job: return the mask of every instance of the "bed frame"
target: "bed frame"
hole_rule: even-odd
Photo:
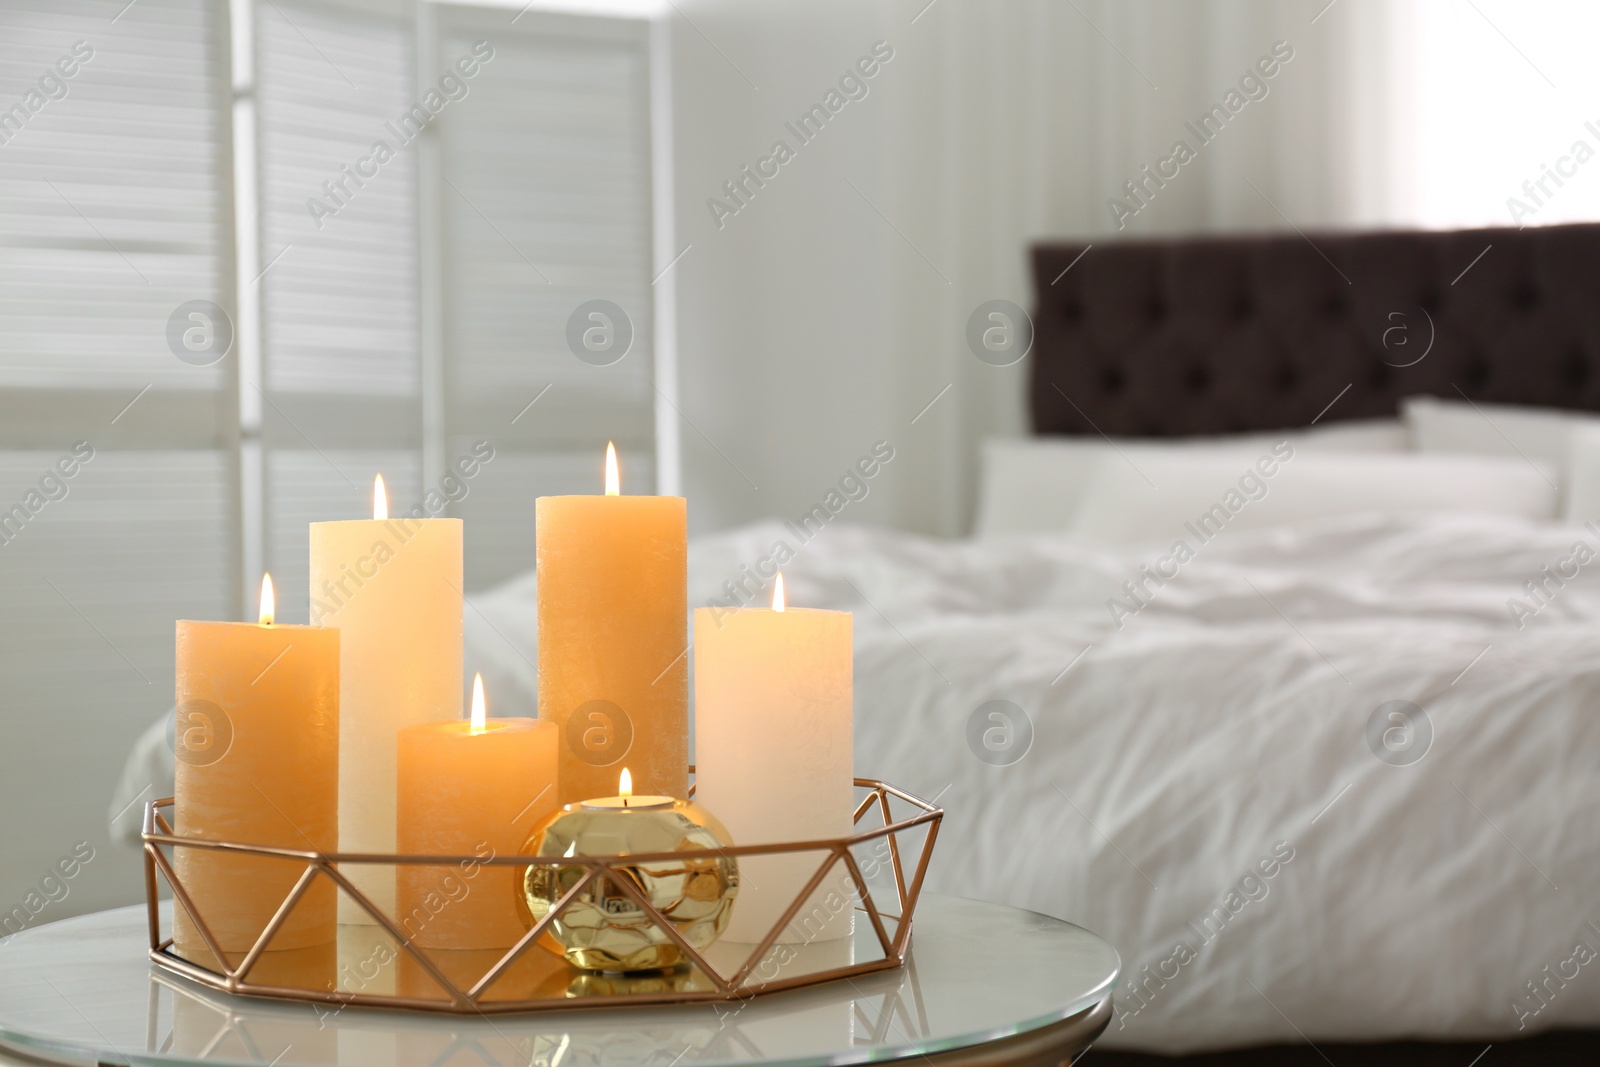
[[[1032,254],[1036,294],[1029,400],[1034,431],[1042,435],[1175,436],[1276,430],[1350,419],[1394,417],[1401,399],[1413,394],[1600,411],[1600,224],[1545,228],[1218,237],[1140,242],[1038,244]],[[1092,1050],[1087,1062],[1133,1067],[1180,1062],[1194,1067],[1319,1065],[1468,1064],[1487,1042],[1456,1045],[1395,1044],[1273,1048],[1176,1059]],[[1600,1063],[1600,1031],[1557,1033],[1494,1045],[1494,1067]]]
[[[1329,421],[1394,416],[1400,398],[1421,393],[1506,403],[1600,410],[1600,224],[1520,229],[1214,237],[1146,242],[1041,244],[1032,251],[1036,294],[1029,400],[1035,433],[1164,436],[1276,430]]]

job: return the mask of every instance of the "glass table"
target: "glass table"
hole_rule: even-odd
[[[501,1067],[730,1067],[759,1064],[810,1067],[919,1058],[935,1065],[1060,1062],[1087,1047],[1107,1023],[1120,960],[1110,944],[1069,923],[1020,909],[925,893],[917,911],[909,961],[903,968],[742,1001],[624,1009],[611,1008],[469,1017],[230,996],[151,969],[143,905],[51,923],[0,941],[0,1048],[48,1062],[130,1065],[249,1064],[276,1067],[427,1067],[457,1063]]]

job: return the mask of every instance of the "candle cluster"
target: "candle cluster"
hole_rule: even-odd
[[[178,622],[176,833],[184,836],[330,854],[489,858],[528,849],[530,832],[569,803],[629,816],[688,798],[689,671],[686,504],[682,497],[622,496],[615,450],[608,447],[604,496],[541,497],[536,503],[538,718],[489,718],[480,675],[474,682],[470,717],[462,718],[463,523],[449,518],[390,518],[382,477],[375,481],[373,519],[310,525],[312,627],[276,624],[267,578],[258,623]],[[773,608],[696,614],[699,797],[739,844],[845,836],[853,816],[850,614],[790,608],[782,601],[781,576]],[[514,867],[475,864],[468,884],[453,865],[340,863],[354,893],[342,892],[296,860],[186,847],[175,854],[182,895],[174,923],[174,950],[191,962],[235,964],[272,922],[278,922],[269,949],[302,951],[335,943],[338,925],[376,922],[357,897],[391,919],[421,948],[476,951],[508,948],[527,932],[527,914],[515,906]],[[728,937],[759,941],[815,872],[817,858],[798,853],[751,864]],[[807,932],[807,939],[848,934],[848,921]],[[205,920],[203,931],[187,917],[190,906]]]

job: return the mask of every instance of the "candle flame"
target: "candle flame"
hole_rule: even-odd
[[[606,457],[605,476],[605,495],[610,496],[620,495],[620,481],[617,458],[614,443],[608,442]]]
[[[779,612],[785,611],[786,601],[783,577],[780,569],[777,575],[774,586],[772,602],[772,610]]]
[[[275,615],[275,597],[273,584],[269,573],[264,572],[260,591],[259,624],[267,627],[274,623]]]
[[[470,733],[479,734],[486,732],[486,704],[481,673],[475,673],[471,705],[471,712]]]
[[[630,798],[633,794],[633,787],[631,773],[627,768],[623,768],[619,777],[619,783],[618,788],[619,796],[626,798]]]
[[[388,520],[388,499],[385,484],[381,474],[375,474],[373,500],[373,519],[378,520]]]

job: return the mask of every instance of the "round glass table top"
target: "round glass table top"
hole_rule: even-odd
[[[460,1016],[230,996],[157,970],[149,963],[145,907],[137,906],[51,923],[0,941],[0,1044],[34,1056],[71,1063],[148,1064],[258,1064],[279,1067],[423,1067],[456,1063],[512,1067],[704,1067],[763,1064],[803,1067],[885,1061],[963,1048],[1044,1027],[1090,1008],[1112,993],[1121,962],[1110,944],[1069,923],[1016,908],[927,893],[919,903],[906,967],[741,1001],[484,1016]]]

